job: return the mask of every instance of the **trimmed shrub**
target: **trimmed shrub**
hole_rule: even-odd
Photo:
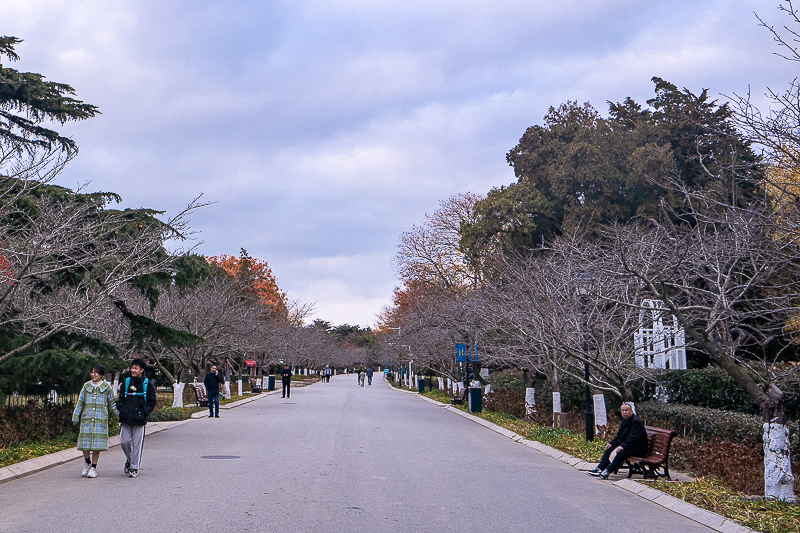
[[[763,423],[760,416],[752,415],[731,411],[686,405],[677,405],[659,402],[643,402],[636,405],[638,415],[650,426],[674,429],[680,438],[696,440],[700,442],[710,441],[714,439],[722,439],[748,446],[763,442]]]
[[[148,418],[148,422],[169,421],[178,421],[185,420],[191,417],[193,410],[192,408],[177,408],[169,407],[153,412]]]
[[[519,418],[525,418],[525,389],[511,388],[513,389],[504,389],[494,390],[485,396],[484,408],[489,411],[507,413]]]
[[[75,428],[71,420],[74,405],[69,403],[62,405],[48,403],[40,406],[32,401],[23,406],[13,407],[6,407],[0,410],[0,447],[5,448],[25,442],[32,442],[55,438],[65,433],[74,432]]]

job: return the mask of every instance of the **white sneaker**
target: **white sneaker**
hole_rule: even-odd
[[[90,467],[86,476],[88,478],[96,478],[97,476],[96,468],[94,467]]]
[[[82,477],[87,477],[88,474],[90,470],[91,466],[89,463],[86,463],[83,468],[81,474]]]

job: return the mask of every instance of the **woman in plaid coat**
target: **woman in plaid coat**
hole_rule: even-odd
[[[104,367],[98,364],[93,366],[90,372],[91,380],[84,384],[72,417],[73,423],[80,423],[80,430],[76,449],[83,451],[85,463],[82,472],[82,477],[93,478],[97,476],[96,469],[100,452],[108,449],[108,427],[109,411],[118,414],[112,387],[104,378]]]

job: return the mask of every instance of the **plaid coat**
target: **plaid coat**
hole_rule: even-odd
[[[108,425],[109,411],[118,414],[112,387],[108,382],[102,381],[97,387],[90,380],[82,387],[72,418],[74,424],[80,422],[80,429],[77,446],[77,450],[104,451],[108,449]]]

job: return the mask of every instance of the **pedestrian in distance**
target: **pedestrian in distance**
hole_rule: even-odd
[[[135,358],[130,365],[130,376],[121,383],[116,405],[121,426],[121,447],[126,457],[124,471],[131,478],[137,477],[140,466],[145,435],[145,427],[147,423],[147,418],[154,409],[156,404],[156,389],[155,384],[150,384],[145,375],[146,362],[140,358]]]
[[[368,381],[368,385],[372,386],[372,380],[374,372],[372,368],[370,366],[368,369],[367,367],[366,376]]]
[[[90,381],[86,382],[81,389],[79,396],[72,418],[73,423],[80,424],[77,449],[82,451],[85,463],[81,475],[88,478],[95,478],[100,452],[108,450],[109,413],[118,414],[114,399],[113,388],[104,378],[105,370],[103,365],[97,364],[90,369]]]
[[[212,365],[209,372],[206,375],[204,379],[204,384],[208,399],[209,413],[209,417],[214,417],[219,418],[220,391],[219,386],[220,384],[224,383],[224,378],[219,373],[216,365]]]
[[[282,398],[290,398],[290,389],[292,373],[288,366],[284,364],[281,372],[282,390]]]
[[[361,387],[364,387],[366,377],[366,373],[363,369],[359,371],[358,376],[358,380]]]
[[[616,436],[606,445],[606,449],[599,463],[596,468],[588,472],[591,475],[605,479],[611,474],[616,472],[626,459],[633,456],[640,457],[646,456],[648,451],[648,437],[642,420],[634,414],[632,403],[626,402],[621,406],[620,410],[623,420]]]

